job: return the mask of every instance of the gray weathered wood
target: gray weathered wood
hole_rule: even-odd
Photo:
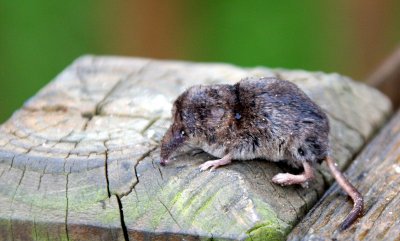
[[[158,163],[159,141],[170,122],[170,111],[172,100],[186,88],[194,84],[234,83],[246,76],[276,76],[295,82],[328,113],[332,127],[331,138],[333,155],[342,167],[346,165],[390,114],[390,102],[377,91],[340,75],[317,72],[278,70],[263,68],[240,68],[225,64],[205,64],[132,58],[98,57],[87,56],[79,59],[31,99],[4,124],[0,128],[0,240],[18,239],[123,240],[163,239],[176,240],[194,240],[206,238],[223,239],[282,239],[324,193],[324,188],[332,181],[324,166],[308,189],[297,187],[281,187],[271,183],[272,176],[288,167],[260,160],[237,162],[213,172],[200,172],[196,166],[211,157],[204,154],[196,155],[184,155],[171,165],[161,168]],[[347,201],[344,206],[352,206]]]
[[[400,240],[400,125],[400,111],[391,121],[367,147],[363,150],[346,172],[346,174],[354,185],[358,187],[359,191],[364,194],[365,200],[365,209],[364,216],[358,219],[349,229],[342,232],[337,232],[337,227],[351,209],[350,205],[345,205],[348,199],[336,184],[331,187],[323,198],[292,232],[289,237],[289,240],[387,240]]]

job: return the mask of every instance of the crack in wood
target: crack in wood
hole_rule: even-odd
[[[125,241],[129,241],[129,237],[127,227],[125,223],[124,212],[123,213],[123,208],[120,196],[115,194],[115,198],[116,197],[119,209],[120,217],[120,221]]]
[[[69,202],[68,195],[68,190],[69,176],[71,169],[70,169],[69,173],[66,174],[66,186],[65,193],[66,203],[65,220],[65,227],[66,237],[68,241],[70,240],[69,238],[68,221]]]
[[[12,198],[10,206],[12,208],[15,198],[16,194],[17,193],[20,186],[22,182],[22,180],[24,177],[26,171],[26,167],[25,167],[22,172],[21,178],[20,179],[18,183],[15,191]]]
[[[14,162],[14,158],[15,160],[16,155],[14,154],[11,160],[10,167],[9,165],[9,170],[7,171],[9,171],[13,168]]]
[[[140,69],[138,70],[136,70],[129,73],[123,77],[120,78],[117,82],[104,96],[95,106],[94,115],[99,115],[103,112],[101,110],[103,106],[107,101],[108,98],[121,84],[122,83],[130,78],[140,71]],[[146,65],[145,65],[140,68],[145,68]]]
[[[79,144],[84,138],[82,138],[76,141],[72,142],[69,143],[74,143],[73,149],[72,147],[66,154],[65,160],[68,160],[66,159],[70,158],[71,155],[74,154],[78,156],[81,156],[77,153],[74,153],[74,152]],[[64,166],[65,168],[65,163]]]
[[[39,138],[38,136],[34,135],[33,134],[46,130],[50,128],[53,128],[66,123],[71,119],[67,118],[65,119],[55,123],[39,129],[35,129],[33,133],[33,131],[31,132],[25,132],[27,135],[28,136]],[[22,129],[26,129],[27,128],[22,128],[22,126],[19,127]]]
[[[157,165],[157,168],[160,174],[161,179],[164,181],[163,175],[160,167]]]
[[[114,113],[110,114],[104,113],[99,113],[95,115],[105,117],[110,116],[114,117],[127,118],[137,119],[138,118],[145,119],[151,121],[152,119],[151,117],[145,116],[138,114],[128,114]]]
[[[34,232],[35,236],[35,240],[38,240],[38,234],[37,233],[36,220],[34,216],[33,220]]]
[[[4,144],[0,146],[0,147],[4,147],[8,146],[11,141],[16,139],[12,139],[11,136]],[[2,134],[1,136],[3,136]]]
[[[64,136],[60,138],[59,143],[65,142],[70,143],[75,143],[75,141],[70,141],[67,139],[75,133],[75,131],[73,128],[69,133]]]
[[[250,234],[247,236],[249,237],[251,241],[254,241],[252,235]]]
[[[155,160],[151,160],[152,165],[153,169],[158,170],[159,173],[162,181],[164,182],[164,180],[162,172],[160,166],[155,164],[154,161]],[[158,179],[156,180],[158,185],[161,189],[163,188],[162,185],[161,186]]]
[[[140,132],[141,135],[145,135],[144,134],[150,127],[154,125],[154,123],[160,119],[161,117],[162,116],[158,116],[154,118],[149,121],[149,122]]]
[[[18,137],[16,138],[11,139],[13,140],[17,140],[17,138],[21,139],[25,139],[29,136],[30,136],[29,134],[22,136],[17,134],[17,130],[9,130],[7,131],[6,129],[5,133],[10,135],[12,137]],[[15,124],[14,122],[13,124]],[[25,132],[24,134],[26,134]]]
[[[14,162],[15,158],[26,155],[27,154],[33,149],[31,148],[34,148],[40,145],[36,145],[36,146],[29,147],[29,148],[24,151],[26,152],[20,152],[22,153],[14,154],[12,151],[11,153],[13,153],[12,155],[13,155],[10,162],[10,167],[9,165],[8,171],[9,171],[13,168],[15,168],[21,170],[22,170],[21,168],[17,167],[14,166]],[[6,158],[5,160],[4,158],[2,163],[6,163]],[[24,170],[26,167],[26,161],[24,164]],[[7,152],[9,153],[10,153],[10,152]]]
[[[119,195],[121,198],[130,194],[135,187],[139,182],[139,177],[137,173],[137,167],[141,161],[147,157],[154,151],[159,147],[157,145],[149,150],[136,160],[136,162],[134,166],[135,175],[136,177],[136,181],[133,182],[129,188],[130,189],[126,192],[120,193]]]
[[[88,118],[86,119],[92,118],[95,116],[101,116],[105,117],[110,116],[124,118],[128,118],[135,119],[139,118],[148,120],[150,121],[154,119],[154,118],[147,116],[146,116],[139,114],[133,114],[113,113],[110,114],[106,113],[101,113],[103,112],[98,113],[84,112],[80,115],[84,118]],[[22,109],[28,111],[33,112],[40,111],[37,109],[33,109],[29,107],[23,107]],[[80,111],[79,109],[71,107],[67,107],[71,110],[78,112]],[[48,110],[44,111],[42,108],[41,111],[48,113],[57,112],[59,112],[54,110],[55,111]],[[25,136],[18,136],[21,139],[24,139],[31,135],[27,135]],[[17,137],[14,133],[11,132],[6,133],[8,134],[12,134]],[[27,134],[31,134],[33,133],[29,133]],[[74,132],[74,129],[73,131],[70,132]],[[1,147],[5,145],[0,146]],[[67,134],[68,135],[71,133]]]
[[[7,170],[4,168],[3,167],[1,174],[0,175],[0,179],[5,172]]]
[[[384,212],[396,198],[397,192],[393,192],[395,193],[391,195],[393,196],[388,197],[387,196],[381,204],[383,207],[380,209],[378,214],[377,215],[373,215],[375,216],[374,219],[376,221],[381,217]],[[373,229],[374,226],[378,226],[382,224],[379,222],[373,222],[371,227],[369,230],[368,228],[367,235],[369,231]],[[376,203],[375,205],[377,205]]]
[[[305,205],[306,212],[308,209],[309,211],[309,206],[307,202],[299,190],[296,188],[295,190],[297,194],[301,199],[303,201],[303,205]],[[311,190],[309,189],[311,188],[307,188],[308,189],[307,191]],[[311,203],[310,203],[311,205],[313,204]],[[304,215],[305,214],[301,215],[304,216]]]
[[[181,230],[183,229],[179,224],[172,214],[171,212],[165,204],[158,198],[158,200],[166,210],[172,219]]]
[[[14,221],[13,217],[14,213],[13,204],[14,206],[15,197],[22,182],[23,177],[24,179],[25,171],[26,170],[24,167],[24,169],[18,183],[14,193],[11,201],[10,208],[12,211],[10,217],[9,215],[9,219],[11,234],[12,240],[15,240],[14,235],[13,221]]]
[[[15,240],[14,235],[13,225],[13,221],[11,217],[10,217],[9,221],[10,225],[11,235],[12,241],[14,241]]]
[[[39,182],[37,187],[37,191],[39,191],[41,186],[42,179],[44,175],[44,172],[42,172],[39,177]]]
[[[37,112],[41,111],[47,113],[61,112],[74,111],[78,111],[78,109],[73,107],[69,107],[62,104],[55,104],[57,105],[49,106],[42,106],[39,108],[34,107],[30,106],[24,106],[20,109],[27,111],[32,112]]]
[[[86,118],[86,121],[81,130],[83,132],[85,132],[86,131],[88,126],[91,121],[93,116],[89,118]]]
[[[109,150],[106,143],[108,141],[104,141],[104,143],[103,144],[106,149],[104,153],[105,155],[105,165],[104,163],[105,167],[104,166],[105,170],[105,176],[107,188],[107,194],[109,198],[111,197],[109,180],[108,163],[108,154]]]

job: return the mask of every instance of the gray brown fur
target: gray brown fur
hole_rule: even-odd
[[[329,155],[329,122],[325,113],[302,91],[293,83],[275,78],[246,78],[233,85],[193,86],[180,95],[174,103],[172,113],[173,122],[163,138],[161,148],[161,164],[165,165],[174,154],[192,149],[200,149],[220,159],[203,163],[200,167],[201,170],[214,169],[219,166],[229,164],[231,159],[246,160],[260,158],[272,161],[285,161],[290,165],[297,168],[303,167],[304,172],[300,174],[280,173],[273,177],[272,182],[282,185],[305,184],[314,177],[313,166],[318,162],[325,160],[338,183],[351,197],[354,203],[353,209],[343,222],[340,228],[342,230],[350,226],[363,211],[363,200],[362,196],[336,167],[335,163]]]
[[[247,160],[257,158],[261,158],[273,161],[287,160],[289,164],[297,168],[302,166],[302,162],[307,161],[313,164],[324,159],[328,155],[329,145],[328,141],[329,125],[326,114],[302,91],[294,83],[274,78],[246,78],[234,85],[193,86],[178,97],[174,104],[172,115],[173,119],[173,124],[167,132],[162,142],[161,159],[167,159],[183,145],[201,149],[214,156],[221,158],[228,153],[232,154],[233,159],[240,160]],[[176,144],[181,141],[181,145]]]

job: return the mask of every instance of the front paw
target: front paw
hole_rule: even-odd
[[[219,166],[215,161],[208,161],[204,163],[199,166],[200,170],[200,171],[204,171],[210,168],[211,167],[210,171],[212,171]]]

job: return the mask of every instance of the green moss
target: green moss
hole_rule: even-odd
[[[152,212],[152,217],[150,221],[151,228],[155,229],[154,230],[158,227],[165,216],[166,215],[168,215],[168,211],[163,207],[159,209],[153,209]]]
[[[223,182],[222,177],[216,176],[205,186],[195,180],[189,183],[182,183],[184,179],[175,179],[165,183],[162,189],[157,189],[153,193],[151,188],[137,190],[139,196],[129,196],[124,201],[124,216],[128,226],[140,224],[149,229],[163,229],[176,226],[175,222],[178,223],[182,230],[196,230],[202,235],[208,236],[207,233],[217,237],[224,235],[225,238],[246,237],[256,240],[261,240],[268,238],[267,240],[282,240],[285,236],[290,228],[290,226],[278,218],[277,214],[265,201],[258,197],[242,197],[248,193],[238,192],[237,187],[230,186],[230,183],[221,187],[222,186],[217,184]],[[249,216],[249,212],[256,216]]]
[[[66,207],[66,202],[65,195],[52,195],[50,194],[45,197],[44,198],[43,194],[37,193],[39,194],[33,193],[24,193],[24,195],[17,196],[16,195],[15,200],[20,203],[23,203],[37,207],[41,209],[48,210],[64,210]]]
[[[257,210],[257,212],[263,221],[264,220],[272,220],[276,223],[277,223],[281,220],[279,220],[276,213],[272,209],[269,205],[269,204],[265,202],[258,198],[254,198],[252,199],[256,210]]]
[[[39,241],[46,240],[55,240],[68,241],[66,240],[73,241],[70,239],[68,239],[67,234],[66,235],[64,224],[60,223],[56,223],[38,222],[33,221],[33,225],[32,226],[28,225],[27,227],[32,227],[31,234],[31,240],[35,240]]]
[[[91,186],[85,186],[78,188],[74,188],[73,191],[69,190],[68,194],[69,210],[73,212],[83,212],[88,209],[92,207],[101,201],[107,198],[107,193],[105,189],[99,189],[95,190],[95,187]],[[15,195],[15,201],[29,205],[33,205],[42,209],[55,210],[62,210],[66,208],[66,200],[65,193],[61,195],[59,192],[50,193],[46,193],[44,197],[43,193],[35,192],[26,193]]]
[[[105,199],[108,195],[105,188],[98,189],[94,189],[97,187],[89,186],[85,186],[87,187],[81,188],[77,191],[72,192],[70,191],[68,192],[69,208],[70,211],[79,212],[83,212],[94,205],[95,204]]]
[[[173,211],[176,217],[180,217],[181,220],[185,220],[184,225],[191,228],[196,228],[204,230],[211,233],[217,228],[221,225],[220,221],[214,219],[210,219],[210,217],[213,217],[212,213],[215,212],[214,207],[216,206],[215,202],[220,195],[223,189],[223,188],[214,193],[208,193],[207,190],[203,190],[202,192],[195,195],[191,195],[188,193],[183,193],[179,196],[180,198],[175,200],[173,204]]]
[[[176,203],[181,199],[182,195],[182,193],[184,192],[180,191],[176,193],[172,200],[172,203],[175,204]]]
[[[104,224],[110,224],[108,225],[114,224],[118,224],[120,221],[120,215],[119,211],[116,206],[116,208],[114,209],[109,209],[105,211],[99,212],[96,218],[96,220],[98,220],[102,222]]]
[[[246,240],[247,241],[262,241],[266,240],[271,241],[278,241],[285,240],[285,233],[281,232],[279,227],[277,227],[275,223],[271,222],[266,222],[268,223],[262,223],[258,224],[246,232],[249,236]]]
[[[218,192],[213,195],[209,196],[202,204],[203,205],[199,207],[201,208],[199,208],[194,212],[193,216],[197,216],[202,212],[206,212],[206,211],[211,209],[209,208],[213,205],[212,204],[217,196],[218,193],[219,195],[219,192]]]
[[[164,196],[172,193],[172,190],[166,188],[155,195],[157,196],[142,195],[138,197],[131,195],[123,199],[123,204],[124,210],[125,221],[129,226],[131,222],[135,222],[140,219],[144,218],[148,224],[148,228],[156,229],[164,218],[169,215],[167,210],[161,204],[160,200],[172,200],[168,203],[164,203],[166,207],[170,208],[171,204],[170,203],[175,202],[180,199],[181,193],[178,192],[175,196],[169,199]],[[151,218],[145,215],[151,212]],[[129,202],[124,201],[125,200],[129,200]]]
[[[253,199],[257,213],[260,215],[261,221],[247,231],[245,232],[249,236],[247,240],[257,241],[255,240],[285,240],[285,238],[290,229],[289,225],[279,219],[277,215],[268,204],[257,198]]]
[[[4,240],[12,240],[11,233],[11,224],[8,218],[6,219],[2,219],[5,217],[1,216],[0,219],[0,235],[3,237],[0,237]]]

